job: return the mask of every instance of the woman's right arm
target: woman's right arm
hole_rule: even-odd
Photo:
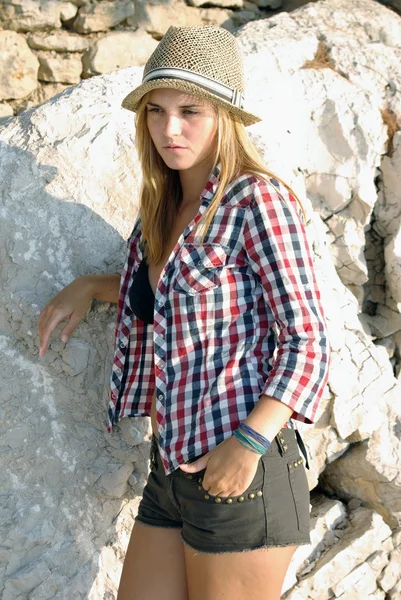
[[[50,336],[52,332],[62,320],[68,319],[66,324],[60,336],[62,341],[66,342],[76,327],[84,317],[90,306],[93,299],[117,304],[119,295],[120,275],[116,274],[110,275],[87,275],[76,279],[57,294],[43,309],[38,320],[38,328],[40,343],[40,348],[39,352],[40,356],[44,356],[48,347]]]

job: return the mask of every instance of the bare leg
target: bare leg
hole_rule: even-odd
[[[296,546],[275,547],[244,552],[217,554],[210,554],[198,553],[194,550],[184,545],[188,582],[189,600],[243,600],[247,598],[254,600],[279,600],[281,596],[281,591],[285,576]]]
[[[167,528],[148,526],[139,522],[135,522],[124,561],[118,592],[117,600],[178,600],[188,600],[184,552],[179,528]]]

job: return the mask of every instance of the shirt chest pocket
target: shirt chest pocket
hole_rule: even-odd
[[[207,243],[202,245],[188,244],[184,244],[177,258],[178,263],[177,270],[177,276],[172,288],[177,292],[193,295],[204,293],[217,287],[220,285],[220,274],[228,259],[227,250],[219,244]]]

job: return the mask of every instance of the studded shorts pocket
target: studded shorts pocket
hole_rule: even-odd
[[[287,465],[289,481],[295,508],[298,526],[299,531],[303,533],[310,533],[310,517],[309,504],[310,496],[308,482],[304,465],[304,461],[303,457],[298,457],[297,459],[288,461]]]
[[[263,496],[264,469],[260,460],[253,480],[248,488],[241,495],[226,497],[218,496],[214,496],[208,493],[203,487],[203,478],[205,470],[193,475],[193,485],[196,486],[199,495],[202,500],[216,504],[225,504],[230,505],[234,503],[240,503],[252,501],[256,501]]]

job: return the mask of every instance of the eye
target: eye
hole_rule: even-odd
[[[148,108],[148,112],[158,113],[161,112],[161,109],[156,107],[150,108],[149,106]]]
[[[191,115],[195,115],[199,113],[190,109],[184,109],[184,114]]]

